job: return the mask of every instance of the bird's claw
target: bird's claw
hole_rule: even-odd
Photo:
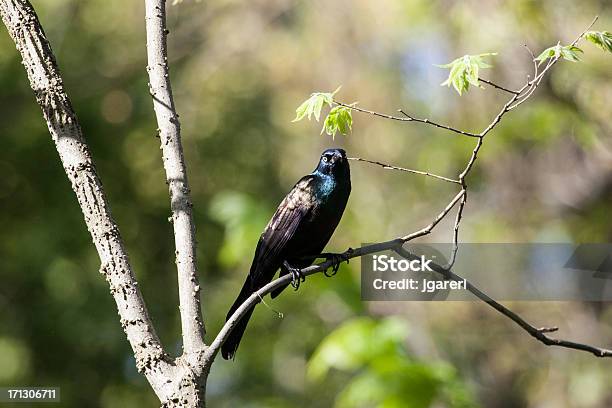
[[[354,249],[350,248],[345,252],[340,254],[334,253],[327,253],[321,254],[326,260],[335,263],[331,268],[332,269],[331,273],[327,273],[329,268],[324,270],[323,272],[326,277],[331,277],[335,275],[338,271],[341,263],[345,262],[349,263],[350,257]]]
[[[300,283],[305,281],[305,276],[301,273],[300,269],[294,268],[292,268],[289,270],[292,276],[292,280],[291,284],[295,291],[297,291],[300,285]]]
[[[331,273],[328,272],[329,268],[324,270],[323,273],[326,277],[331,277],[335,275],[339,268],[340,264],[339,262],[337,263],[330,268],[332,269]],[[334,261],[335,263],[335,260]]]
[[[285,261],[284,266],[291,275],[292,277],[291,286],[295,289],[293,290],[297,291],[300,285],[300,283],[305,281],[305,276],[302,274],[300,269],[296,268],[293,267],[286,262]]]

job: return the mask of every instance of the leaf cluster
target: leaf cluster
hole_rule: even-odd
[[[346,135],[352,130],[352,113],[350,107],[342,106],[337,106],[332,108],[324,121],[324,125],[321,133],[325,132],[328,135],[334,137],[336,132],[340,132],[341,134]]]
[[[589,31],[584,34],[584,38],[596,45],[603,50],[608,52],[612,52],[612,33],[607,31]]]
[[[535,59],[535,61],[539,61],[539,65],[540,65],[549,59],[558,58],[562,58],[569,61],[574,62],[581,61],[577,53],[583,53],[582,49],[576,46],[572,45],[562,46],[559,44],[555,45],[546,49],[539,55]]]
[[[337,131],[346,136],[352,129],[353,118],[351,106],[355,106],[355,102],[349,106],[338,105],[334,107],[334,95],[340,90],[340,86],[333,92],[315,92],[296,109],[296,116],[293,122],[299,121],[305,118],[311,119],[313,115],[317,122],[320,120],[322,109],[324,105],[328,105],[331,109],[325,118],[321,134],[325,133],[334,138]]]
[[[449,76],[441,85],[453,86],[454,88],[460,95],[469,89],[470,85],[479,87],[479,73],[480,69],[491,68],[492,66],[484,61],[483,57],[498,55],[495,53],[482,53],[484,54],[472,55],[465,55],[456,59],[449,63],[441,65],[435,65],[441,68],[446,68],[450,69]]]

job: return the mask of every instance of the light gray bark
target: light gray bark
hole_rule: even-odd
[[[200,288],[197,269],[195,229],[192,211],[192,204],[181,140],[180,125],[173,98],[168,66],[166,38],[167,34],[166,21],[165,0],[145,0],[145,13],[149,84],[158,125],[164,167],[171,200],[172,221],[174,229],[179,295],[179,305],[180,311],[184,354],[201,353],[205,347],[203,340],[204,328],[200,306]]]

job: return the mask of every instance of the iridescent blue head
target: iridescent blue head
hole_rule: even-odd
[[[350,170],[348,161],[346,156],[346,152],[342,149],[333,148],[325,150],[322,154],[318,165],[314,172],[326,175],[331,175],[340,180],[350,180]]]

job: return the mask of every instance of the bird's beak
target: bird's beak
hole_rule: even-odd
[[[332,159],[333,162],[342,162],[344,159],[341,153],[335,153]]]

